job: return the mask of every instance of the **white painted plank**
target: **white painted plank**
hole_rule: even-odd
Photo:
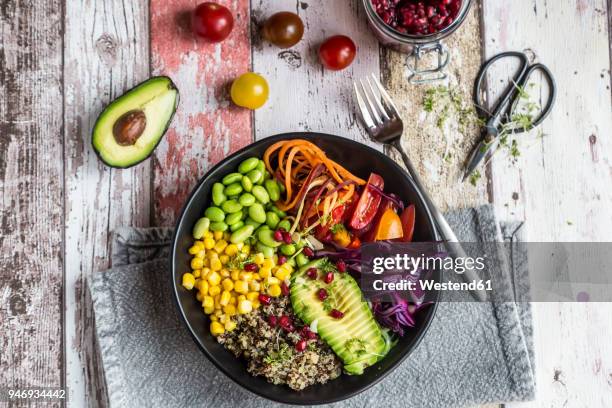
[[[485,49],[488,57],[503,51],[530,48],[536,52],[539,60],[549,66],[555,75],[559,88],[557,104],[552,115],[542,129],[548,135],[528,149],[523,149],[521,158],[516,166],[508,166],[506,159],[497,156],[492,163],[494,199],[500,212],[510,218],[526,219],[530,241],[609,241],[612,221],[609,208],[612,201],[612,146],[608,137],[612,132],[609,41],[605,0],[548,2],[543,0],[525,0],[518,2],[485,1],[483,8]],[[612,336],[611,304],[607,304],[535,303],[535,319],[538,393],[536,402],[524,404],[510,404],[511,407],[560,407],[569,406],[608,407],[612,397],[612,344],[609,340]],[[493,82],[491,92],[498,92]]]
[[[304,21],[305,31],[303,40],[291,49],[283,50],[263,40],[253,46],[253,70],[262,74],[268,79],[271,92],[270,99],[266,105],[255,112],[255,135],[257,139],[280,133],[295,131],[317,131],[334,134],[372,144],[360,123],[353,97],[352,81],[372,73],[379,75],[379,47],[377,41],[368,28],[364,11],[360,0],[336,1],[312,0],[308,1],[282,0],[257,0],[252,2],[253,17],[260,23],[276,11],[296,11]],[[352,65],[341,71],[325,70],[319,62],[317,51],[323,40],[337,33],[350,36],[358,47],[357,56]]]
[[[109,169],[98,160],[91,147],[90,136],[95,119],[105,104],[148,77],[149,68],[148,31],[148,1],[97,0],[88,2],[66,2],[65,64],[64,71],[66,85],[65,118],[66,161],[65,166],[66,201],[65,205],[66,223],[65,246],[66,273],[65,283],[66,299],[65,337],[66,351],[66,384],[70,393],[69,405],[74,407],[106,406],[106,398],[100,362],[95,341],[91,301],[85,282],[86,277],[109,266],[110,248],[110,232],[117,227],[127,225],[146,226],[150,218],[150,162],[145,162],[132,169],[122,170]]]

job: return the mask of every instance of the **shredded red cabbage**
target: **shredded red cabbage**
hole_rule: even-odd
[[[389,201],[400,211],[404,210],[404,205],[403,203],[396,194],[390,193],[391,194],[384,193],[384,191],[378,187],[374,185],[370,184],[368,184],[368,188],[380,195],[384,198]]]

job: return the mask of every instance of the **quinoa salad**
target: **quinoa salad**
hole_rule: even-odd
[[[398,338],[414,325],[414,315],[424,304],[406,301],[396,295],[391,303],[372,299],[366,301],[359,285],[361,243],[380,241],[411,242],[414,233],[415,207],[402,202],[395,194],[385,192],[383,178],[372,172],[367,179],[359,178],[331,159],[316,145],[301,139],[289,139],[272,144],[261,157],[251,157],[241,162],[235,172],[229,173],[212,185],[211,202],[193,228],[193,244],[189,249],[192,270],[181,277],[184,290],[191,290],[209,318],[210,332],[226,350],[242,361],[250,374],[264,377],[268,382],[299,390],[315,384],[324,384],[337,378],[342,374],[359,375],[385,357]]]

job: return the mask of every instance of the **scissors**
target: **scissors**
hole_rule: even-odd
[[[486,121],[482,139],[472,152],[467,163],[464,174],[463,182],[469,177],[492,149],[497,147],[500,135],[507,125],[512,121],[513,113],[517,106],[523,91],[528,84],[532,74],[537,71],[541,72],[549,88],[548,99],[546,104],[537,117],[531,120],[529,127],[519,126],[506,130],[512,133],[520,133],[528,131],[541,124],[551,111],[556,98],[556,84],[551,71],[544,65],[539,63],[530,64],[529,58],[524,52],[504,52],[493,57],[483,65],[476,79],[474,90],[474,102],[480,116]],[[487,112],[484,108],[485,104],[482,99],[484,94],[482,89],[484,80],[489,69],[494,63],[505,58],[517,58],[521,64],[511,82],[495,104],[491,112]]]

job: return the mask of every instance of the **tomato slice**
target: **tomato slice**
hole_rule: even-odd
[[[399,241],[406,242],[411,242],[413,237],[414,230],[415,224],[415,205],[410,205],[405,209],[400,216],[401,221],[403,230],[403,236]]]
[[[378,223],[376,228],[375,239],[376,241],[383,240],[388,240],[395,239],[403,237],[403,230],[402,223],[399,216],[397,214],[392,208],[387,208],[382,215]]]
[[[374,173],[371,173],[367,183],[361,195],[353,213],[349,225],[350,227],[356,230],[361,230],[371,222],[376,214],[381,201],[381,197],[380,194],[374,194],[370,191],[369,186],[373,185],[381,189],[384,189],[384,181],[382,177]]]

